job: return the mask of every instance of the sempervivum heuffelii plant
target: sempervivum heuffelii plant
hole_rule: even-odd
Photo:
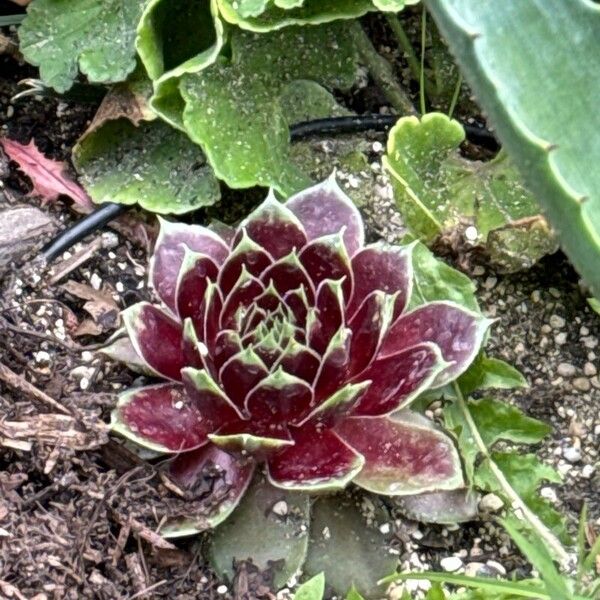
[[[122,313],[131,344],[128,350],[130,363],[165,381],[123,393],[113,415],[113,429],[150,448],[175,455],[168,470],[173,478],[189,488],[207,465],[219,470],[230,487],[224,509],[209,524],[221,521],[239,501],[255,471],[261,469],[273,487],[310,492],[339,490],[351,482],[370,491],[391,496],[454,489],[463,485],[459,458],[451,440],[422,416],[405,409],[423,391],[443,386],[463,372],[478,352],[489,321],[451,302],[432,302],[407,311],[412,285],[411,247],[365,244],[362,217],[332,178],[281,203],[272,194],[234,230],[163,222],[151,263],[150,280],[162,304],[140,303]]]

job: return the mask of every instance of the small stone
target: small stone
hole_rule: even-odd
[[[565,326],[565,322],[566,323],[564,318],[559,316],[559,315],[554,314],[550,316],[549,323],[552,328],[557,329],[561,329]]]
[[[93,358],[93,353],[89,351],[86,350],[81,353],[81,358],[83,362],[91,362]]]
[[[385,535],[390,533],[391,529],[391,527],[389,523],[385,523],[379,526],[379,531],[383,534]]]
[[[70,373],[70,378],[77,380],[81,380],[82,378],[86,378],[89,380],[93,375],[95,368],[81,365],[73,369]]]
[[[495,277],[488,277],[483,284],[486,290],[490,290],[494,288],[497,283],[497,278]]]
[[[476,276],[481,276],[485,274],[485,270],[483,266],[479,265],[476,265],[473,269],[473,275]]]
[[[502,509],[504,505],[503,499],[492,493],[488,493],[482,497],[479,503],[479,507],[481,511],[488,512],[496,512]]]
[[[544,498],[548,500],[553,503],[557,503],[557,498],[556,493],[554,489],[550,487],[543,487],[540,491],[540,495]]]
[[[506,570],[501,564],[496,561],[492,560],[488,560],[485,565],[497,573],[495,574],[506,575]]]
[[[590,479],[594,473],[595,472],[595,468],[593,465],[587,464],[582,468],[581,474],[583,478]]]
[[[582,392],[586,392],[590,390],[591,384],[589,380],[585,377],[576,377],[572,382],[573,387],[577,390]]]
[[[565,377],[569,377],[573,376],[576,372],[576,368],[572,364],[563,362],[558,365],[557,369],[557,373],[561,376]]]
[[[218,594],[224,595],[225,594],[228,592],[228,587],[225,585],[219,585],[216,590]]]
[[[597,374],[597,370],[596,366],[592,363],[590,362],[586,362],[583,370],[585,375],[589,377],[591,377]]]
[[[566,343],[567,339],[567,333],[565,332],[561,332],[556,335],[554,339],[556,344],[560,346],[564,345]]]
[[[453,556],[443,558],[440,562],[440,565],[444,571],[449,572],[454,572],[459,570],[463,565],[463,561],[459,557]]]
[[[99,275],[95,274],[94,272],[90,278],[90,283],[93,289],[96,290],[100,290],[102,284],[102,280]]]
[[[472,226],[468,226],[465,230],[465,234],[464,232],[465,237],[468,241],[473,242],[477,240],[478,235],[479,235],[477,230],[476,227]]]
[[[38,363],[46,364],[50,362],[51,358],[49,353],[45,351],[39,351],[34,354],[35,360]]]
[[[581,458],[581,453],[579,449],[571,446],[564,449],[563,453],[564,459],[572,463],[578,462]]]
[[[90,380],[86,377],[83,377],[80,379],[79,386],[82,391],[84,391],[88,388],[90,384]]]
[[[272,512],[280,516],[284,516],[287,515],[288,511],[288,506],[286,502],[282,500],[275,503],[272,508]]]
[[[376,141],[372,144],[372,148],[373,152],[377,153],[381,153],[383,150],[383,145],[381,142],[377,141]]]

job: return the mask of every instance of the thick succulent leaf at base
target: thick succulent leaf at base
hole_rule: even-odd
[[[122,394],[111,416],[111,429],[138,444],[152,450],[170,453],[194,449],[206,444],[210,430],[196,406],[189,399],[181,384],[169,383],[135,389]]]
[[[366,298],[375,291],[380,291],[390,295],[397,294],[394,309],[394,317],[399,316],[407,305],[411,295],[413,275],[412,260],[413,245],[403,247],[391,246],[381,243],[366,246],[352,258],[352,268],[354,276],[354,287],[353,294],[347,310],[350,319]]]
[[[308,543],[308,533],[310,502],[308,495],[274,488],[262,476],[257,475],[235,511],[225,522],[216,529],[209,547],[209,554],[211,562],[218,574],[232,580],[234,575],[234,561],[251,560],[260,570],[273,569],[275,586],[280,587],[301,568],[305,560]]]
[[[149,279],[160,298],[175,314],[176,310],[176,301],[175,297],[176,285],[180,268],[184,258],[185,250],[184,245],[194,252],[201,253],[211,258],[217,265],[221,265],[229,253],[229,248],[219,236],[205,227],[180,223],[173,223],[159,218],[160,226],[160,231],[149,266]]]
[[[203,303],[205,291],[209,280],[214,281],[218,273],[218,269],[214,262],[208,256],[194,252],[184,246],[185,253],[178,277],[175,294],[177,313],[180,320],[191,318],[196,326],[196,333],[202,336],[203,312]]]
[[[250,459],[230,454],[210,444],[196,450],[178,455],[168,466],[167,475],[186,495],[191,501],[200,500],[195,507],[195,514],[168,519],[160,531],[161,535],[166,538],[180,537],[194,534],[214,528],[225,520],[235,509],[249,485],[255,470],[255,463]]]
[[[222,427],[218,432],[209,435],[209,439],[216,445],[225,450],[233,452],[245,452],[258,457],[266,457],[284,447],[291,446],[293,441],[285,424],[278,424],[271,427],[267,424],[251,421],[239,421]]]
[[[467,488],[434,492],[428,492],[421,494],[395,497],[395,503],[399,509],[406,517],[421,522],[441,524],[451,524],[473,520],[477,517],[479,496],[473,489]]]
[[[443,358],[451,364],[437,375],[432,387],[439,387],[451,381],[464,372],[475,358],[480,350],[486,332],[493,321],[450,302],[431,302],[399,317],[391,327],[386,338],[381,347],[380,356],[388,356],[403,348],[424,342],[432,342],[440,348]]]
[[[446,365],[437,346],[430,343],[423,343],[401,351],[381,359],[377,359],[359,375],[359,380],[368,380],[372,382],[369,388],[351,412],[352,416],[378,416],[390,413],[406,406],[423,391],[427,389],[436,376]]]
[[[391,496],[416,494],[429,491],[452,490],[464,485],[459,455],[452,441],[443,433],[437,430],[431,422],[418,414],[407,411],[402,411],[386,417],[350,417],[336,426],[335,431],[352,447],[365,458],[364,469],[353,479],[356,484],[372,492]]]
[[[379,598],[385,596],[385,589],[377,585],[378,580],[383,576],[395,570],[399,558],[388,551],[386,537],[377,528],[391,518],[377,498],[368,496],[363,500],[361,494],[344,494],[320,497],[313,503],[309,547],[304,572],[309,576],[324,571],[327,584],[341,598],[354,585],[357,590],[367,598]],[[375,515],[371,512],[375,505]]]
[[[342,489],[351,481],[362,468],[364,461],[363,457],[355,451],[332,430],[323,428],[318,424],[309,423],[300,429],[291,428],[294,444],[282,449],[268,459],[267,471],[269,480],[273,485],[287,489],[310,491],[334,491]]]
[[[122,318],[135,351],[146,363],[151,370],[159,376],[177,381],[181,379],[180,371],[186,366],[182,340],[183,334],[182,326],[159,308],[147,302],[141,302],[123,311]],[[157,345],[156,341],[160,339],[160,345]]]
[[[361,216],[354,204],[341,189],[332,174],[328,179],[293,196],[286,202],[286,206],[297,216],[302,223],[308,237],[309,241],[322,236],[336,233],[345,228],[343,237],[349,256],[353,256],[364,244],[364,229]]]
[[[97,351],[101,353],[115,361],[123,363],[130,369],[135,372],[153,376],[156,374],[139,355],[136,351],[128,336],[112,338],[113,341]]]

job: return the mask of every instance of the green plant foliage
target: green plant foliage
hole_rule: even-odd
[[[345,600],[364,600],[363,596],[358,592],[354,586],[352,586],[349,591],[347,595]]]
[[[289,122],[282,109],[280,96],[287,85],[297,80],[310,80],[324,87],[346,89],[354,82],[357,69],[357,56],[350,42],[343,34],[343,23],[332,23],[305,29],[292,27],[262,35],[237,30],[231,36],[231,62],[221,58],[214,64],[197,73],[186,73],[178,80],[168,80],[155,96],[151,104],[163,118],[185,130],[191,139],[202,146],[217,176],[231,187],[272,186],[286,194],[307,186],[311,181],[289,159]],[[335,59],[323,61],[324,52]]]
[[[527,184],[536,194],[567,253],[596,296],[600,298],[600,173],[595,161],[600,154],[600,137],[590,133],[600,129],[600,118],[596,100],[600,94],[600,80],[597,76],[597,57],[600,51],[600,5],[586,0],[506,3],[501,11],[493,0],[429,0],[427,3],[481,104],[493,123],[506,149],[521,170]],[[552,109],[539,99],[552,99]]]
[[[482,351],[464,374],[459,378],[458,382],[463,394],[466,396],[477,390],[492,389],[504,389],[523,388],[528,387],[527,382],[523,376],[516,368],[502,360],[489,357]]]
[[[134,70],[136,65],[134,44],[136,27],[144,4],[143,0],[78,0],[72,4],[62,0],[36,0],[29,5],[27,16],[19,28],[20,50],[27,61],[39,67],[41,80],[61,93],[69,89],[80,71],[92,82],[107,83],[122,81]]]
[[[234,573],[233,568],[233,560],[245,560],[250,558],[259,569],[273,568],[275,585],[281,587],[302,565],[305,559],[308,544],[309,496],[298,492],[290,492],[272,487],[263,477],[256,477],[245,494],[237,508],[229,518],[215,530],[209,549],[212,564],[218,573],[231,579]],[[285,503],[286,515],[275,514],[273,507],[279,502]]]
[[[562,479],[556,471],[550,466],[540,462],[534,454],[524,454],[517,452],[493,452],[490,459],[500,468],[513,488],[532,511],[564,542],[570,541],[563,516],[545,499],[539,495],[539,487],[545,481],[553,483],[561,483]],[[485,459],[477,469],[475,476],[475,482],[480,487],[503,496],[503,492],[498,485],[495,477],[490,471],[488,459]]]
[[[189,0],[149,0],[143,13],[137,30],[136,47],[141,60],[150,78],[161,83],[185,73],[198,72],[215,61],[223,45],[224,39],[224,27],[219,18],[215,0],[202,0],[193,2]]]
[[[287,122],[293,124],[304,122],[315,119],[351,115],[352,113],[340,104],[330,92],[321,85],[313,81],[299,79],[291,82],[282,88],[279,101],[283,113]]]
[[[600,315],[600,301],[594,298],[587,299],[590,306],[596,313]]]
[[[512,166],[503,152],[489,162],[467,160],[460,155],[459,147],[465,138],[464,128],[459,123],[440,113],[430,113],[419,119],[412,117],[402,117],[389,133],[387,157],[383,161],[391,177],[397,205],[410,232],[426,243],[431,243],[442,237],[449,239],[460,233],[466,246],[478,246],[487,251],[493,263],[503,270],[510,272],[529,267],[547,253],[556,251],[556,244],[546,222],[539,214],[539,206],[533,197],[522,185],[516,168]]]
[[[145,209],[162,214],[179,214],[215,203],[220,197],[219,185],[200,148],[191,142],[186,135],[157,120],[143,123],[136,127],[129,120],[121,118],[104,124],[84,137],[73,150],[73,160],[86,190],[96,203],[115,202],[129,205],[137,203]]]
[[[377,582],[381,577],[395,568],[397,563],[397,557],[387,551],[384,537],[375,525],[382,517],[387,515],[376,496],[364,496],[362,501],[349,494],[342,494],[334,496],[326,496],[316,499],[312,511],[310,541],[304,571],[310,575],[325,571],[328,585],[338,594],[343,596],[353,585],[357,592],[368,598],[380,597],[382,591]]]
[[[413,288],[409,307],[414,308],[427,302],[441,300],[450,300],[478,313],[480,309],[475,296],[475,285],[466,275],[451,267],[441,259],[437,258],[424,244],[416,242],[413,249]]]
[[[249,30],[263,32],[283,28],[291,25],[318,24],[340,19],[356,18],[375,8],[369,0],[248,0],[240,2],[235,0],[217,0],[220,12],[224,19],[233,24]],[[402,0],[390,0],[396,5],[400,4]]]
[[[296,592],[294,596],[294,600],[322,600],[324,592],[325,582],[324,573],[320,573],[301,585]]]

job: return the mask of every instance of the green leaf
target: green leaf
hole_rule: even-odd
[[[475,285],[467,276],[453,268],[437,257],[422,243],[416,243],[413,250],[413,287],[409,307],[411,309],[428,302],[439,300],[449,300],[476,312],[480,311],[475,295]]]
[[[297,80],[289,83],[282,89],[279,102],[287,123],[294,124],[329,117],[346,116],[354,114],[338,103],[331,93],[319,84],[313,81],[305,80]]]
[[[429,113],[419,120],[415,117],[402,117],[389,133],[387,154],[383,162],[391,176],[396,202],[404,220],[412,233],[427,244],[433,243],[441,236],[452,237],[459,233],[466,244],[486,250],[498,268],[510,272],[529,267],[546,254],[556,250],[556,244],[534,198],[522,185],[516,168],[512,166],[503,152],[489,162],[471,161],[462,157],[458,149],[466,136],[460,123],[440,113]]]
[[[477,390],[490,389],[508,389],[528,387],[527,381],[519,371],[511,365],[499,359],[487,357],[482,351],[468,369],[458,380],[462,393],[466,396]]]
[[[593,310],[598,314],[600,315],[600,301],[594,298],[588,298],[588,303]]]
[[[479,495],[473,490],[469,488],[425,493],[414,495],[393,497],[394,502],[402,513],[412,520],[429,523],[452,524],[474,520],[478,514],[478,503]]]
[[[520,523],[513,517],[502,520],[501,522],[515,543],[532,565],[539,573],[552,600],[565,600],[572,599],[573,595],[568,588],[566,582],[559,573],[554,565],[552,558],[547,551],[544,545],[539,543],[533,544],[520,530]]]
[[[285,2],[289,7],[282,6],[283,2],[269,3],[268,8],[256,16],[244,16],[240,8],[241,3],[235,0],[217,0],[219,10],[224,19],[233,24],[252,31],[263,32],[280,29],[292,25],[319,24],[341,19],[349,19],[361,16],[374,8],[369,0],[305,0],[301,4],[296,0],[289,2]]]
[[[136,47],[141,60],[150,78],[158,81],[159,85],[184,73],[197,72],[214,62],[224,43],[224,30],[214,0],[149,0],[141,17],[137,32]]]
[[[201,150],[188,139],[186,135],[159,121],[145,122],[136,127],[126,119],[119,119],[104,124],[84,137],[74,149],[73,160],[86,190],[95,202],[115,202],[129,205],[137,203],[145,209],[163,214],[167,213],[180,214],[216,203],[220,197],[219,185]]]
[[[377,497],[373,496],[356,497],[346,493],[333,496],[324,496],[316,499],[312,511],[310,542],[304,570],[309,575],[324,571],[327,583],[337,594],[343,596],[353,584],[359,593],[368,598],[379,597],[383,591],[377,584],[377,580],[396,566],[398,558],[388,552],[383,534],[378,530],[375,519],[390,518]]]
[[[325,586],[325,579],[323,571],[300,586],[294,595],[294,600],[322,600]]]
[[[352,586],[346,596],[346,600],[365,600],[362,595],[358,592],[354,586]]]
[[[27,16],[19,28],[20,50],[27,61],[39,67],[41,80],[59,92],[64,92],[71,87],[80,70],[92,83],[111,83],[125,80],[136,67],[134,40],[136,28],[143,8],[144,0],[80,0],[68,4],[61,0],[36,0],[29,5]]]
[[[460,64],[467,80],[496,130],[504,146],[520,169],[526,182],[538,198],[564,249],[596,297],[600,298],[600,170],[596,168],[600,147],[600,137],[589,133],[600,129],[600,117],[596,101],[600,94],[600,80],[597,76],[597,57],[600,51],[600,5],[587,0],[504,3],[502,11],[493,0],[429,0],[427,4]],[[552,101],[552,111],[540,99]]]
[[[501,401],[490,399],[468,400],[467,405],[479,433],[487,447],[491,447],[496,441],[501,440],[511,441],[515,443],[538,443],[550,430],[549,426],[535,419],[526,416],[516,407]],[[453,430],[458,439],[458,443],[463,459],[468,481],[473,481],[475,461],[479,453],[477,446],[458,402],[453,402],[444,408],[443,414],[446,427]]]
[[[436,582],[432,586],[428,592],[426,596],[425,600],[446,600],[446,596],[440,584]]]
[[[534,454],[525,454],[518,452],[492,452],[491,459],[503,473],[511,486],[534,513],[565,543],[570,541],[564,517],[545,499],[539,495],[539,488],[542,482],[561,483],[561,476],[550,466],[540,462]],[[475,482],[479,487],[495,493],[507,500],[498,484],[496,478],[490,470],[488,460],[486,459],[478,466],[475,476]]]
[[[251,484],[243,499],[230,517],[215,530],[209,549],[210,559],[217,573],[232,580],[234,573],[233,566],[234,560],[251,560],[260,570],[273,568],[275,587],[281,587],[304,564],[308,544],[309,498],[306,494],[290,492],[275,488],[266,482],[262,476],[258,476]],[[273,510],[278,505],[277,513]]]
[[[537,600],[552,600],[551,596],[546,592],[543,585],[537,581],[528,581],[518,582],[498,580],[487,577],[472,577],[447,573],[425,572],[423,573],[414,573],[392,574],[381,581],[381,583],[391,583],[395,581],[418,580],[427,580],[434,582],[453,584],[459,586],[470,587],[474,587],[481,591],[496,593],[509,594],[508,598],[516,597],[523,598],[531,598]],[[482,600],[493,600],[486,594],[479,597]]]

